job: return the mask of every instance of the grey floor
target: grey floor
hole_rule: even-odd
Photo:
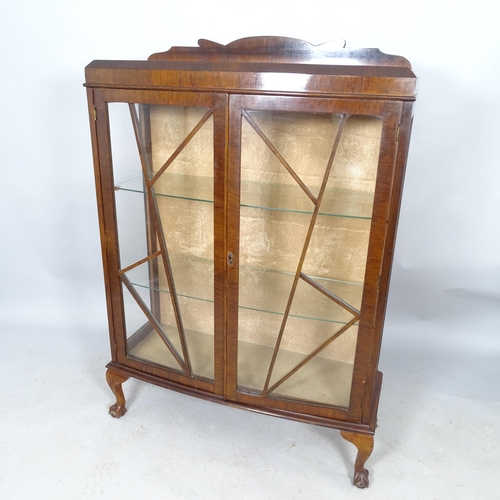
[[[463,397],[415,373],[411,366],[395,362],[391,350],[382,361],[385,374],[374,453],[369,461],[371,484],[367,491],[359,491],[350,484],[355,448],[341,439],[337,431],[242,411],[199,400],[132,380],[124,385],[129,411],[121,420],[108,417],[107,406],[114,401],[104,379],[104,366],[108,360],[108,346],[105,331],[61,330],[42,331],[2,328],[3,357],[0,366],[0,499],[150,498],[155,499],[316,499],[346,498],[396,499],[500,499],[497,477],[499,458],[500,402],[488,401],[488,397]]]

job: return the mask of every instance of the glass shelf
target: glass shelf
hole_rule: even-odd
[[[213,279],[214,271],[213,262],[208,260],[197,257],[174,254],[169,256],[170,263],[177,295],[183,297],[210,302],[214,301]],[[149,279],[148,261],[125,273],[134,286],[148,289],[159,292],[170,293],[161,257],[155,257],[149,261],[149,264],[157,269],[155,277]]]
[[[241,309],[260,311],[283,316],[294,278],[294,273],[240,266],[240,280],[248,286],[240,287],[239,296],[239,305]],[[204,301],[213,302],[213,262],[191,256],[171,255],[170,259],[177,295],[183,297]],[[299,281],[289,316],[321,321],[345,324],[353,318],[352,314],[302,280]],[[316,277],[311,277],[316,282],[358,310],[360,309],[363,286],[361,284]],[[165,279],[148,279],[147,262],[125,273],[134,286],[166,293],[170,293]],[[163,266],[157,257],[149,261],[158,266],[159,274],[163,274]]]
[[[275,210],[308,214],[312,214],[315,206],[311,200],[298,185],[282,184],[275,184],[260,182],[241,181],[241,206],[271,210]],[[347,217],[370,219],[373,205],[373,193],[356,192],[343,190],[326,189],[323,197],[319,213],[321,215]]]
[[[180,174],[176,174],[164,173],[161,177],[162,186],[168,185],[168,192],[159,192],[156,188],[155,193],[161,196],[205,202],[213,202],[213,178]],[[123,182],[115,186],[115,190],[120,190],[141,193],[145,193],[142,175]]]
[[[313,203],[299,186],[286,184],[276,184],[261,182],[242,181],[241,188],[241,205],[247,207],[309,214],[313,213],[314,207]],[[319,214],[322,215],[366,219],[371,219],[373,200],[373,193],[368,192],[327,189],[323,198]],[[161,192],[157,189],[156,195],[205,202],[213,202],[213,178],[178,174],[170,174],[166,171],[161,178],[163,188]],[[141,193],[144,193],[142,177],[136,177],[117,185],[114,189]],[[168,192],[164,189],[168,184]]]

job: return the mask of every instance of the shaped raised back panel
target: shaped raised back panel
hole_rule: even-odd
[[[336,40],[318,45],[314,45],[299,39],[285,37],[264,36],[238,39],[226,45],[203,39],[198,40],[199,47],[173,47],[167,51],[153,54],[149,57],[149,61],[197,61],[244,62],[301,63],[333,65],[382,66],[393,66],[411,68],[409,61],[401,56],[388,55],[375,48],[345,48],[345,40]]]

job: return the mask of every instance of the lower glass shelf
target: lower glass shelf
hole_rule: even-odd
[[[127,340],[127,355],[132,358],[175,370],[181,372],[179,365],[157,332],[148,328],[148,324]],[[193,373],[195,377],[213,381],[214,375],[214,336],[206,333],[185,329],[186,340]],[[168,325],[162,325],[162,329],[177,351],[182,356],[182,350],[179,335],[176,327]]]
[[[268,397],[273,398],[289,399],[343,408],[347,408],[349,404],[353,370],[353,364],[331,359],[318,355],[309,361],[287,380],[275,389]],[[238,344],[238,391],[258,395],[262,392],[252,388],[263,388],[273,352],[273,347],[261,345],[240,340]],[[286,359],[286,363],[276,363],[270,383],[276,382],[290,370],[304,359],[304,354],[296,352],[280,349],[279,354],[280,359]]]

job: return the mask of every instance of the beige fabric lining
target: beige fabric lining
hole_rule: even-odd
[[[156,197],[164,235],[168,250],[177,294],[209,300],[213,300],[213,236],[214,228],[213,203],[208,203],[160,196]],[[201,177],[200,186],[205,196],[211,191],[213,197],[213,120],[211,116],[155,184],[156,193],[170,193],[170,178],[177,184],[180,176]],[[193,108],[152,106],[150,111],[151,123],[153,171],[157,172],[205,114],[207,110],[203,108]],[[184,328],[190,330],[213,335],[214,316],[213,303],[179,296],[178,301]],[[160,293],[160,319],[163,324],[176,325],[170,295]],[[168,286],[164,271],[159,277],[160,289],[167,290]],[[200,197],[200,193],[194,192],[190,186],[188,191],[183,191],[184,196]],[[209,353],[213,357],[213,341]]]
[[[240,303],[239,318],[238,385],[257,390],[262,389],[314,205],[250,125],[242,119],[241,204],[246,205],[241,208],[240,246]],[[383,121],[375,117],[352,116],[347,121],[328,182],[323,210],[355,217],[318,216],[304,263],[303,272],[356,308],[360,309],[369,237],[371,212]],[[200,290],[213,288],[213,204],[158,196],[158,206],[175,278],[180,284],[177,293],[200,297]],[[314,195],[318,194],[340,118],[332,115],[274,112],[249,112],[252,118]],[[304,282],[300,282],[285,331],[272,379],[273,383],[348,322],[353,315]],[[356,324],[275,391],[286,396],[340,406],[348,406],[357,334]],[[178,183],[179,175],[199,177],[204,199],[213,190],[213,119],[210,118],[155,185],[156,193],[169,192],[169,178]],[[153,169],[158,170],[207,111],[201,108],[151,106],[151,122]],[[208,378],[213,378],[213,303],[178,297],[195,373]],[[151,334],[129,354],[171,367],[177,365],[156,334]],[[173,341],[178,342],[170,296],[160,293],[161,320]],[[190,275],[204,276],[190,290]],[[286,210],[266,210],[252,207],[266,204]],[[163,271],[159,278],[159,288],[168,289]],[[197,197],[190,186],[190,196]],[[203,261],[208,263],[202,272]]]

